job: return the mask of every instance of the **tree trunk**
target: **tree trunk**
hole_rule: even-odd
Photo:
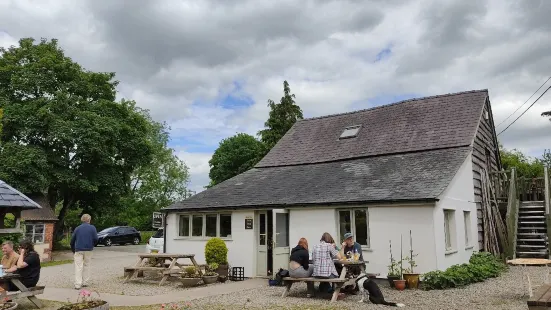
[[[63,238],[64,222],[67,212],[74,202],[74,200],[69,193],[65,192],[62,197],[64,197],[62,207],[60,211],[58,216],[58,220],[55,225],[55,229],[54,234],[55,240],[58,241],[62,239]]]

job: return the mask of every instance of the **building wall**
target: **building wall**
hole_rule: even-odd
[[[234,211],[232,214],[232,235],[231,240],[225,240],[228,250],[228,262],[230,266],[239,267],[244,267],[245,277],[253,277],[256,271],[256,253],[255,243],[256,245],[255,233],[257,225],[256,220],[253,225],[254,229],[250,230],[245,230],[245,218],[249,216],[254,218],[254,211]],[[166,242],[166,249],[167,253],[189,254],[195,254],[196,261],[200,264],[206,263],[204,253],[204,248],[208,238],[183,238],[178,236],[178,213],[171,213],[167,215]],[[189,260],[182,260],[182,263],[190,263]]]
[[[499,158],[499,146],[497,145],[495,128],[493,118],[490,102],[488,98],[483,109],[488,112],[488,119],[485,118],[485,113],[483,112],[480,119],[476,135],[473,141],[472,165],[475,200],[477,203],[477,230],[479,247],[483,249],[483,238],[484,234],[483,229],[481,202],[482,198],[482,188],[481,177],[482,169],[485,169],[489,172],[498,170],[501,166]],[[487,151],[489,151],[489,161],[487,157]]]
[[[473,187],[473,165],[472,155],[469,154],[449,185],[439,198],[434,209],[434,233],[436,244],[436,251],[437,269],[443,270],[453,265],[467,262],[474,251],[479,249],[477,234],[477,210],[475,200],[475,193]],[[450,251],[446,251],[445,240],[444,217],[444,210],[454,210],[454,216],[451,235],[453,248]],[[468,232],[471,240],[469,245],[465,245],[465,232],[466,226],[464,220],[464,211],[470,211],[470,231]]]

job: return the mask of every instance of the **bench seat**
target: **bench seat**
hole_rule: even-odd
[[[543,284],[527,302],[528,310],[551,310],[551,284]]]
[[[337,278],[329,279],[316,278],[312,277],[306,278],[299,278],[285,277],[284,276],[283,281],[303,282],[319,282],[338,283],[344,283],[348,281],[348,279],[341,279]]]

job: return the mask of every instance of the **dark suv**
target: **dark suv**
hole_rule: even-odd
[[[103,230],[98,233],[98,241],[97,245],[101,245],[110,246],[114,244],[124,245],[127,244],[132,244],[136,245],[140,244],[141,240],[141,236],[140,232],[133,227],[123,226],[119,226],[108,228]]]

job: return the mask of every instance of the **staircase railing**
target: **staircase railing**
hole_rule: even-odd
[[[518,224],[519,202],[517,191],[516,172],[516,168],[511,169],[509,186],[508,188],[507,211],[506,215],[508,246],[505,252],[506,258],[516,259],[517,234]],[[549,233],[549,227],[548,230]]]
[[[551,204],[550,197],[551,185],[551,181],[549,173],[549,167],[545,166],[544,167],[544,195],[545,215],[547,231],[547,241],[549,253],[551,259],[551,241],[551,229],[551,225],[550,204]]]

